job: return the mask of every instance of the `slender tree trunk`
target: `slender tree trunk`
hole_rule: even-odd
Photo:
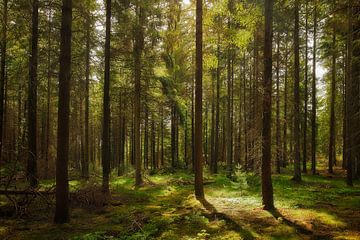
[[[145,103],[144,108],[145,113],[144,126],[144,144],[143,153],[144,169],[148,169],[149,163],[149,127],[149,117],[148,108]]]
[[[144,10],[142,4],[137,0],[137,9],[138,21],[135,32],[134,60],[135,89],[134,112],[134,151],[135,167],[136,171],[135,175],[135,185],[139,186],[143,183],[141,171],[141,138],[140,131],[141,109],[141,80],[142,64],[141,59],[144,46],[144,33],[143,26],[145,18]]]
[[[71,33],[72,25],[72,0],[62,0],[62,9],[60,53],[59,89],[58,126],[57,152],[56,169],[56,208],[54,221],[59,224],[69,222],[69,203],[68,196],[69,192],[68,179],[68,165],[69,143],[69,127],[70,105],[70,93],[71,71],[71,45],[72,31]]]
[[[90,102],[89,98],[90,76],[90,53],[91,49],[90,44],[90,35],[91,27],[90,18],[90,14],[88,11],[88,16],[86,16],[86,57],[85,62],[86,60],[85,79],[85,129],[85,133],[84,164],[82,174],[85,179],[89,179],[89,114]]]
[[[314,21],[313,52],[313,61],[312,92],[312,112],[311,123],[312,127],[311,144],[311,166],[312,174],[315,175],[316,173],[316,144],[317,146],[316,139],[317,134],[316,117],[316,110],[317,106],[316,93],[316,65],[317,37],[317,0],[314,0]]]
[[[273,0],[265,0],[265,30],[264,53],[264,81],[263,86],[264,90],[263,107],[263,118],[262,141],[262,166],[261,170],[262,176],[262,201],[265,209],[270,210],[274,209],[273,192],[272,182],[271,177],[271,120],[272,88],[272,43],[273,21]]]
[[[283,139],[283,155],[282,159],[283,167],[286,167],[288,160],[288,144],[287,140],[288,134],[288,43],[286,38],[285,55],[285,62],[284,91],[284,120]]]
[[[278,174],[280,174],[281,168],[281,150],[280,135],[281,131],[280,126],[280,34],[278,31],[277,38],[277,44],[276,65],[276,170]]]
[[[110,163],[111,156],[110,147],[110,57],[111,19],[111,0],[106,0],[106,25],[105,48],[105,70],[104,74],[103,105],[103,117],[102,150],[102,161],[103,175],[102,190],[104,195],[108,195],[110,191],[109,188]]]
[[[171,107],[171,166],[174,170],[176,167],[177,160],[176,157],[176,121],[176,110],[174,104]]]
[[[335,105],[336,83],[336,36],[335,23],[333,23],[333,27],[332,46],[332,73],[331,84],[330,115],[330,128],[329,137],[328,162],[328,172],[332,174],[333,172],[333,166],[335,162],[335,109]],[[335,10],[335,1],[333,0],[333,6]]]
[[[306,10],[305,17],[305,71],[304,76],[305,74],[304,91],[304,118],[303,139],[303,160],[302,169],[303,173],[307,173],[307,158],[308,156],[307,149],[308,143],[307,145],[308,117],[308,4],[309,0],[306,0],[306,7],[305,12]]]
[[[185,115],[184,132],[184,157],[185,165],[187,168],[189,164],[188,159],[188,129],[188,112],[186,109]]]
[[[231,65],[232,61],[231,56],[231,51],[232,50],[228,49],[228,54],[227,59],[228,57],[227,66],[227,103],[226,124],[226,174],[229,179],[230,178],[232,177],[232,129],[231,108],[231,85],[232,80],[231,73]],[[230,27],[230,22],[229,25]]]
[[[52,10],[50,5],[48,12],[49,10],[48,17],[48,37],[47,42],[48,46],[47,57],[47,102],[46,127],[45,154],[45,179],[49,179],[49,152],[50,142],[51,126],[51,86],[52,74],[51,57],[52,35],[51,37],[52,29],[51,19],[52,17]]]
[[[3,21],[2,25],[1,46],[1,52],[0,73],[0,167],[1,165],[2,159],[3,139],[4,121],[3,123],[4,113],[4,97],[5,77],[7,53],[7,34],[8,12],[8,0],[3,0]]]
[[[30,183],[30,187],[36,187],[38,183],[37,174],[37,79],[38,57],[38,44],[39,32],[38,28],[39,22],[39,15],[38,11],[39,7],[39,3],[38,0],[32,0],[32,27],[31,48],[31,52],[29,62],[30,67],[29,72],[28,104],[28,152],[27,173],[27,177]]]
[[[217,62],[216,77],[216,106],[215,127],[215,140],[214,138],[215,143],[214,152],[214,156],[212,164],[212,173],[216,173],[218,172],[217,165],[219,153],[219,144],[220,146],[219,139],[219,132],[220,112],[220,82],[221,78],[220,59],[220,35],[218,35],[217,50],[217,58],[218,64]]]
[[[299,0],[295,0],[295,17],[294,40],[294,53],[295,57],[294,74],[294,128],[295,150],[294,173],[293,179],[298,182],[301,181],[300,147],[300,93],[299,95],[300,76],[299,43]]]
[[[213,165],[215,160],[214,157],[215,139],[215,76],[214,72],[212,72],[211,81],[211,113],[210,138],[210,171],[213,172]]]
[[[164,131],[165,133],[164,126],[164,111],[162,107],[161,110],[161,159],[160,163],[161,161],[161,166],[164,167]]]
[[[203,58],[202,50],[203,44],[203,30],[202,23],[203,5],[202,0],[196,0],[196,72],[195,95],[195,163],[194,167],[195,173],[195,196],[199,199],[204,199],[203,180],[203,165],[202,142],[202,96]]]

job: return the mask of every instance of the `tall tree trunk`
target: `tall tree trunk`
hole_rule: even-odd
[[[30,183],[30,187],[36,187],[38,183],[37,174],[37,79],[38,57],[38,44],[39,32],[38,34],[39,16],[38,10],[39,8],[39,4],[38,0],[32,0],[32,27],[31,48],[31,52],[29,62],[30,67],[29,72],[28,102],[28,152],[27,173],[27,177]]]
[[[220,112],[220,82],[221,78],[220,59],[220,35],[218,35],[217,50],[217,59],[216,80],[216,106],[215,127],[215,134],[214,138],[215,143],[214,152],[214,156],[212,160],[212,173],[216,173],[218,172],[217,165],[219,153],[219,144],[220,146],[219,139],[219,132]]]
[[[86,18],[86,57],[85,62],[86,60],[85,79],[85,132],[85,140],[84,157],[84,161],[82,174],[85,179],[89,179],[89,114],[90,102],[89,98],[90,76],[90,53],[91,49],[90,44],[90,33],[91,29],[90,16],[90,12],[88,12]]]
[[[278,32],[277,37],[277,43],[276,64],[276,170],[280,175],[281,165],[281,150],[280,135],[281,131],[280,126],[280,32]]]
[[[227,66],[227,103],[226,124],[226,174],[229,179],[230,178],[232,177],[232,132],[231,103],[231,95],[232,90],[231,88],[232,84],[231,67],[232,61],[231,57],[232,53],[230,47],[228,50],[228,54],[227,59],[228,57]],[[230,27],[230,22],[229,25]]]
[[[202,143],[202,96],[203,58],[202,50],[203,44],[203,30],[202,21],[203,5],[202,0],[196,0],[196,68],[195,91],[195,162],[194,166],[195,174],[195,196],[199,199],[204,199],[203,180],[203,166]]]
[[[309,0],[306,0],[305,19],[305,71],[304,76],[305,74],[304,91],[304,118],[303,139],[303,160],[302,169],[303,173],[307,173],[307,147],[308,143],[307,145],[308,117],[308,4]]]
[[[301,165],[300,160],[301,162],[300,155],[300,93],[299,95],[300,76],[299,43],[299,0],[295,0],[295,17],[294,40],[294,54],[295,58],[294,67],[294,128],[295,150],[294,173],[293,181],[294,180],[298,182],[301,181]]]
[[[60,51],[59,89],[58,129],[56,171],[56,208],[54,221],[59,224],[69,222],[69,203],[68,196],[69,192],[68,179],[68,165],[69,143],[69,131],[70,99],[71,66],[71,45],[72,31],[71,33],[72,25],[72,0],[63,0],[62,3],[61,34]]]
[[[145,18],[145,15],[143,7],[139,0],[137,2],[137,10],[138,20],[135,32],[134,58],[134,64],[135,86],[134,114],[134,151],[135,167],[136,171],[135,175],[135,185],[140,186],[143,182],[142,178],[141,169],[141,138],[140,131],[141,109],[141,80],[142,64],[141,59],[144,46],[144,33],[143,26]]]
[[[335,109],[335,105],[336,83],[336,36],[335,21],[333,24],[332,49],[332,68],[331,89],[330,110],[330,126],[329,139],[328,160],[328,171],[329,173],[333,173],[333,166],[335,162]],[[335,10],[335,0],[333,0],[333,7]]]
[[[111,156],[110,149],[110,51],[111,19],[111,0],[106,0],[106,25],[105,48],[105,67],[104,78],[103,101],[103,117],[102,150],[102,161],[103,175],[102,190],[105,196],[109,194],[109,186],[110,164],[110,160]]]
[[[49,6],[48,21],[48,36],[47,43],[48,47],[47,52],[47,104],[46,125],[45,156],[45,179],[49,179],[49,154],[50,140],[50,136],[52,131],[51,126],[52,126],[50,120],[51,122],[51,85],[52,75],[51,56],[52,36],[51,37],[52,29],[52,19],[51,21],[52,15],[52,11],[51,6]]]
[[[315,175],[316,173],[316,144],[317,146],[316,139],[317,134],[316,117],[316,110],[317,106],[316,93],[316,65],[317,37],[317,0],[314,0],[314,22],[313,51],[313,61],[312,92],[312,112],[311,123],[312,127],[311,144],[311,166],[312,174]]]
[[[283,167],[286,167],[287,163],[288,155],[288,144],[287,140],[288,134],[288,38],[286,38],[285,55],[285,59],[284,88],[284,118],[283,137],[283,154],[282,159]]]
[[[2,160],[3,138],[3,134],[4,126],[3,122],[4,114],[4,98],[5,76],[6,67],[7,49],[7,34],[8,12],[8,0],[3,0],[3,21],[2,25],[1,46],[1,52],[0,73],[0,167],[1,165]]]
[[[271,175],[271,121],[272,89],[272,43],[273,21],[273,0],[265,0],[265,30],[264,53],[264,79],[263,86],[264,90],[263,105],[263,117],[262,140],[262,165],[261,169],[262,177],[262,201],[265,209],[270,210],[274,209],[273,193],[273,189]]]

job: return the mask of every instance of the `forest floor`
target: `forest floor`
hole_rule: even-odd
[[[0,216],[0,239],[70,239],[74,240],[117,239],[131,239],[135,240],[154,239],[168,239],[172,240],[181,239],[360,239],[360,183],[356,182],[353,188],[348,188],[344,182],[342,170],[336,169],[337,174],[329,175],[322,171],[319,176],[304,175],[302,184],[291,181],[290,171],[280,175],[273,175],[274,194],[277,212],[272,214],[261,209],[261,191],[260,178],[255,175],[242,173],[236,174],[236,181],[231,181],[222,175],[211,176],[205,173],[205,187],[206,201],[201,203],[196,200],[193,194],[193,179],[190,173],[182,172],[147,176],[144,186],[139,189],[134,189],[132,176],[113,177],[111,184],[112,204],[107,206],[96,206],[97,193],[88,189],[95,188],[93,183],[78,181],[71,181],[71,191],[78,194],[72,196],[71,223],[60,226],[52,224],[53,213],[52,208],[40,203],[36,211],[29,208],[22,217],[10,217]],[[0,200],[0,206],[7,204],[3,196]],[[50,186],[51,182],[43,182],[43,186]]]

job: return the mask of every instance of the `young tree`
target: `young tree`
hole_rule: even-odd
[[[56,172],[56,205],[54,222],[60,224],[69,222],[69,207],[68,196],[69,192],[68,179],[69,137],[69,126],[70,104],[70,93],[71,71],[71,50],[72,28],[72,0],[63,0],[62,3],[61,29],[60,50],[60,59],[59,82],[59,99],[58,114],[57,149]]]
[[[195,88],[195,161],[194,165],[195,177],[195,194],[198,199],[204,199],[203,180],[203,169],[202,140],[202,96],[203,58],[202,48],[203,46],[203,28],[202,23],[203,5],[202,0],[196,0],[196,65]]]
[[[265,30],[264,53],[264,77],[263,86],[264,90],[263,103],[263,118],[262,141],[262,165],[261,169],[262,177],[262,200],[265,210],[274,210],[273,189],[271,175],[271,121],[272,89],[272,50],[273,20],[273,0],[265,0]]]

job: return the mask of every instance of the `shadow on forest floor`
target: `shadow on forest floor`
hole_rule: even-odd
[[[140,189],[134,190],[132,176],[118,177],[113,178],[111,185],[114,204],[90,209],[73,205],[71,213],[72,219],[71,223],[60,226],[52,224],[53,211],[30,209],[28,215],[20,218],[10,217],[0,219],[0,239],[70,239],[74,240],[111,239],[133,240],[154,239],[205,239],[342,239],[357,239],[360,235],[360,186],[357,181],[354,188],[348,188],[340,177],[305,175],[300,185],[290,181],[291,174],[273,175],[276,211],[270,212],[262,210],[261,206],[260,185],[260,179],[255,174],[237,173],[233,182],[222,175],[205,175],[207,183],[205,187],[206,199],[197,201],[193,193],[193,176],[186,172],[179,172],[174,174],[162,174],[150,176],[146,179],[146,184]],[[86,188],[85,183],[77,183],[79,188]],[[7,200],[0,198],[0,204],[5,205]]]

